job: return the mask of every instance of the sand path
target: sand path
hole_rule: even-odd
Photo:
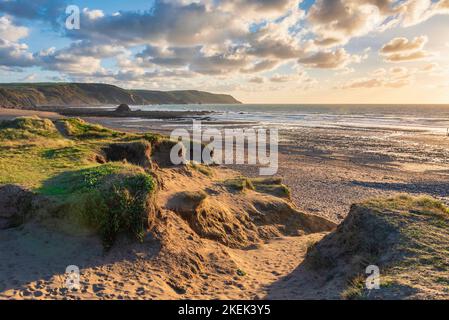
[[[153,260],[158,250],[158,244],[149,240],[142,244],[121,243],[105,256],[102,251],[101,245],[95,237],[80,238],[57,233],[37,225],[29,225],[22,229],[13,229],[0,231],[0,293],[0,299],[180,299],[262,299],[266,297],[275,299],[300,297],[310,286],[310,282],[292,282],[291,276],[303,259],[309,244],[322,238],[323,234],[315,234],[299,237],[285,237],[273,240],[252,250],[242,250],[225,248],[233,262],[237,265],[240,275],[232,275],[209,272],[193,280],[188,292],[180,294],[170,287],[170,276]],[[81,270],[80,284],[82,290],[70,293],[65,287],[65,267],[72,264],[78,265]],[[208,240],[204,250],[215,251],[217,244]]]

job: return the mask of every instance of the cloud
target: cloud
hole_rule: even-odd
[[[441,14],[449,14],[449,4],[448,0],[433,1],[431,0],[410,0],[406,1],[399,5],[399,11],[401,12],[402,24],[405,27],[407,27],[415,25],[425,21],[436,15]]]
[[[67,30],[67,36],[77,39],[88,39],[99,42],[108,42],[113,41],[122,44],[155,44],[176,46],[183,45],[202,45],[206,43],[222,43],[229,39],[235,39],[246,34],[245,25],[231,15],[224,12],[210,9],[206,4],[198,3],[183,4],[170,2],[156,1],[151,11],[124,11],[117,15],[107,15],[101,16],[97,14],[95,19],[91,19],[92,14],[83,12],[81,19],[81,28],[77,30]]]
[[[268,60],[263,60],[255,62],[254,64],[249,67],[244,68],[240,70],[240,72],[245,73],[256,73],[273,69],[274,68],[279,64],[279,62],[275,60],[271,60],[267,59]]]
[[[425,65],[421,67],[420,71],[426,73],[433,73],[433,72],[441,70],[441,68],[439,64],[434,62],[426,64]]]
[[[248,80],[250,81],[248,82],[252,83],[261,84],[265,82],[265,79],[262,77],[254,77]]]
[[[9,41],[4,39],[0,39],[0,65],[8,67],[28,67],[32,66],[36,64],[35,60],[32,54],[28,51],[28,47],[26,44],[22,44]]]
[[[418,60],[426,58],[430,56],[430,53],[424,50],[423,49],[428,40],[427,36],[420,36],[410,40],[403,37],[395,38],[391,40],[380,49],[379,53],[384,56],[384,60],[387,62],[402,62]]]
[[[402,37],[395,38],[390,41],[381,48],[380,53],[385,54],[407,51],[419,50],[422,49],[428,40],[428,36],[419,36],[410,41],[406,38]]]
[[[28,28],[22,26],[18,26],[14,25],[11,17],[7,16],[0,16],[0,39],[7,40],[13,42],[15,42],[27,36],[28,36]]]
[[[101,66],[102,58],[107,58],[119,55],[127,51],[121,46],[105,45],[95,45],[87,41],[73,42],[69,47],[63,49],[57,50],[54,48],[40,51],[34,55],[35,58],[44,69],[62,72],[73,76],[88,75],[94,75],[100,77],[108,76],[112,73]]]
[[[88,19],[93,20],[100,18],[102,18],[105,16],[103,11],[101,10],[89,10],[88,8],[84,8],[83,11],[84,15],[87,16]]]
[[[151,46],[147,46],[143,51],[135,56],[143,60],[142,66],[155,65],[170,67],[186,67],[191,71],[196,73],[208,75],[216,75],[232,73],[249,67],[250,60],[246,55],[237,48],[230,47],[224,50],[220,53],[210,52],[205,52],[201,46],[187,47],[169,47],[167,48]]]
[[[286,75],[276,74],[269,78],[270,82],[280,83],[289,82],[297,79],[298,78],[293,75]]]
[[[401,1],[391,0],[317,0],[313,5],[307,15],[307,21],[311,29],[316,36],[314,41],[317,46],[330,47],[345,44],[354,37],[359,37],[367,34],[373,31],[378,31],[382,32],[396,26],[401,26],[408,27],[425,21],[438,14],[449,14],[449,7],[448,0],[433,1],[431,0],[405,0]]]
[[[356,78],[345,83],[338,88],[344,89],[377,88],[381,87],[390,88],[399,88],[404,87],[411,84],[414,80],[414,76],[418,70],[414,69],[410,70],[410,69],[403,67],[392,67],[388,71],[383,68],[376,69],[371,73],[369,77]]]
[[[379,87],[383,85],[383,82],[375,78],[362,78],[351,81],[343,86],[343,88],[347,89],[348,88],[354,89],[355,88],[372,88]]]
[[[60,23],[59,18],[65,14],[65,9],[67,5],[67,1],[59,0],[35,0],[31,1],[25,0],[0,0],[0,12],[22,19],[37,20],[47,21],[56,27]]]
[[[30,74],[29,74],[22,78],[21,81],[28,82],[34,81],[37,77],[37,74],[36,73],[32,73]]]
[[[398,53],[392,54],[385,56],[384,60],[387,62],[405,62],[419,60],[424,59],[429,57],[430,55],[428,52],[424,51],[414,51],[412,52]]]
[[[299,75],[292,76],[288,68],[293,69],[300,67],[337,70],[332,76],[346,76],[355,71],[352,64],[360,63],[368,57],[368,51],[358,54],[349,53],[344,47],[352,39],[385,31],[396,27],[409,26],[422,22],[437,14],[449,14],[449,0],[315,0],[306,12],[297,0],[156,0],[141,10],[111,13],[106,7],[99,4],[100,8],[84,8],[81,12],[81,30],[63,30],[66,0],[0,0],[0,9],[5,15],[0,17],[0,63],[3,67],[18,68],[37,66],[71,78],[107,81],[119,81],[154,85],[155,80],[170,78],[170,84],[159,84],[164,87],[179,85],[183,78],[190,79],[195,78],[195,83],[186,80],[185,85],[210,85],[212,79],[234,79],[226,86],[233,87],[243,77],[245,81],[255,83],[262,80],[267,86],[300,80],[304,83],[308,80]],[[398,37],[385,44],[379,52],[383,60],[389,62],[404,62],[428,58],[432,54],[424,50],[427,40],[427,35],[410,39]],[[27,36],[31,26],[43,25],[40,20],[50,23],[55,31],[72,41],[66,48],[52,48],[32,54],[25,43],[18,43]],[[351,86],[369,87],[378,84],[385,87],[406,85],[404,79],[393,79],[395,72],[384,70],[384,74],[375,75],[371,74],[364,78],[355,79]],[[351,41],[351,48],[360,48],[357,43]],[[262,72],[278,72],[268,75]],[[28,20],[39,20],[30,24]],[[15,25],[20,22],[25,26]]]
[[[220,1],[217,10],[223,10],[229,12],[238,12],[241,14],[245,14],[244,18],[254,20],[275,18],[285,13],[288,9],[298,5],[299,0],[242,0],[226,1]]]
[[[319,46],[332,46],[340,44],[345,44],[353,37],[363,36],[378,27],[384,23],[388,15],[393,12],[392,6],[394,1],[386,0],[317,0],[310,10],[307,16],[308,22],[316,36],[315,44]]]
[[[28,45],[17,42],[28,35],[28,28],[15,25],[10,16],[0,16],[0,65],[9,68],[10,70],[19,67],[29,67],[34,65],[35,63],[32,53],[28,51]]]
[[[346,52],[344,48],[340,48],[335,51],[323,51],[315,53],[307,57],[299,59],[298,61],[308,67],[316,68],[329,69],[337,69],[345,67],[356,59],[356,56],[352,56]]]

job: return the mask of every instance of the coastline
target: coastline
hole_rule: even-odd
[[[449,204],[449,138],[443,135],[437,135],[414,130],[395,130],[356,128],[334,128],[330,129],[309,127],[281,131],[280,137],[278,174],[291,189],[294,203],[304,212],[321,215],[334,221],[341,221],[346,215],[352,203],[379,196],[388,196],[400,193],[410,193],[418,195],[431,195]],[[191,123],[188,117],[176,120],[162,119],[136,119],[136,123],[131,126],[118,118],[96,117],[81,117],[86,121],[103,125],[109,128],[131,132],[149,131],[167,135],[178,126],[185,126]],[[0,120],[23,115],[39,115],[43,117],[61,117],[57,114],[35,111],[0,109]],[[247,165],[227,165],[226,167],[236,170],[245,175],[256,177],[258,173],[258,167]],[[252,124],[248,123],[234,123],[239,127]],[[226,125],[232,125],[231,120]]]
[[[311,263],[310,250],[320,250],[320,244],[331,241],[332,253],[344,268],[349,265],[339,258],[338,250],[355,250],[352,246],[345,246],[346,240],[332,242],[328,236],[340,221],[348,215],[340,225],[349,238],[355,232],[369,244],[385,226],[375,221],[379,211],[360,201],[382,195],[407,212],[395,212],[399,220],[408,217],[407,226],[415,222],[416,207],[424,213],[446,214],[444,205],[429,198],[391,197],[396,193],[405,191],[413,195],[428,194],[446,200],[449,171],[446,161],[449,140],[439,136],[408,131],[398,132],[381,130],[351,134],[346,130],[315,128],[304,128],[282,133],[278,177],[292,190],[281,194],[270,194],[271,190],[284,190],[279,179],[270,179],[260,188],[260,179],[242,178],[256,176],[257,166],[233,166],[205,167],[201,170],[192,165],[175,168],[156,166],[157,176],[163,187],[155,195],[161,211],[156,215],[149,214],[156,224],[140,243],[124,237],[118,238],[112,250],[105,252],[98,234],[76,229],[52,219],[30,221],[18,227],[1,230],[0,259],[9,262],[0,266],[0,299],[282,299],[343,299],[351,272],[340,268],[327,270],[336,276],[330,280],[327,271],[321,273],[307,267]],[[77,123],[93,132],[103,133],[108,137],[118,137],[112,132],[76,119],[59,119],[55,128],[56,137],[65,139],[66,146],[82,143],[84,131],[63,131],[60,122],[68,121]],[[242,233],[242,208],[256,208],[254,221],[267,216],[269,224],[261,226],[262,238],[254,238],[253,227]],[[81,268],[81,290],[76,292],[65,289],[64,267],[75,264]],[[192,217],[191,195],[201,195],[199,204],[207,217],[204,229],[197,229],[198,224],[192,224],[184,217]],[[429,231],[432,254],[446,243],[438,221],[433,219],[435,225],[422,223],[418,227],[433,228]],[[432,291],[421,290],[415,295],[427,298],[447,298],[444,287],[435,280]],[[165,119],[138,131],[166,133]],[[225,223],[227,228],[210,238],[203,231],[216,224]],[[118,126],[117,118],[92,118],[107,127]],[[391,292],[384,288],[386,297],[408,297],[407,289]],[[367,228],[352,222],[356,210],[363,211],[361,220]],[[239,178],[249,182],[252,188],[234,189]],[[10,113],[0,110],[0,120],[26,114]],[[390,217],[393,213],[388,205],[383,204],[382,214]],[[143,139],[136,134],[123,134],[120,139]],[[55,159],[46,152],[35,154],[51,162]],[[128,168],[131,164],[120,157],[119,167]],[[44,148],[53,143],[51,135],[44,139]],[[157,142],[155,149],[155,161],[161,161]],[[25,165],[25,182],[29,180],[30,168]],[[441,250],[435,255],[439,260],[446,253]],[[103,166],[101,161],[92,167],[95,171]],[[416,274],[426,271],[424,262]],[[27,112],[42,117],[47,114],[36,112]],[[87,161],[99,161],[96,157],[87,157]],[[433,277],[441,277],[442,272],[436,271]],[[407,281],[409,273],[405,272],[402,281]],[[21,140],[26,146],[29,142],[26,138]],[[296,229],[298,221],[304,229]],[[293,225],[292,234],[287,230]],[[44,121],[40,118],[27,120]],[[376,227],[373,235],[373,222]]]

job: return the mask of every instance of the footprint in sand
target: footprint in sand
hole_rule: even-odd
[[[102,284],[93,284],[92,287],[93,292],[97,294],[97,293],[101,293],[100,292],[105,290],[105,286]]]

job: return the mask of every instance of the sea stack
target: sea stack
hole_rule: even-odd
[[[131,111],[130,107],[126,104],[121,104],[116,108],[115,112],[124,113],[131,112]]]

